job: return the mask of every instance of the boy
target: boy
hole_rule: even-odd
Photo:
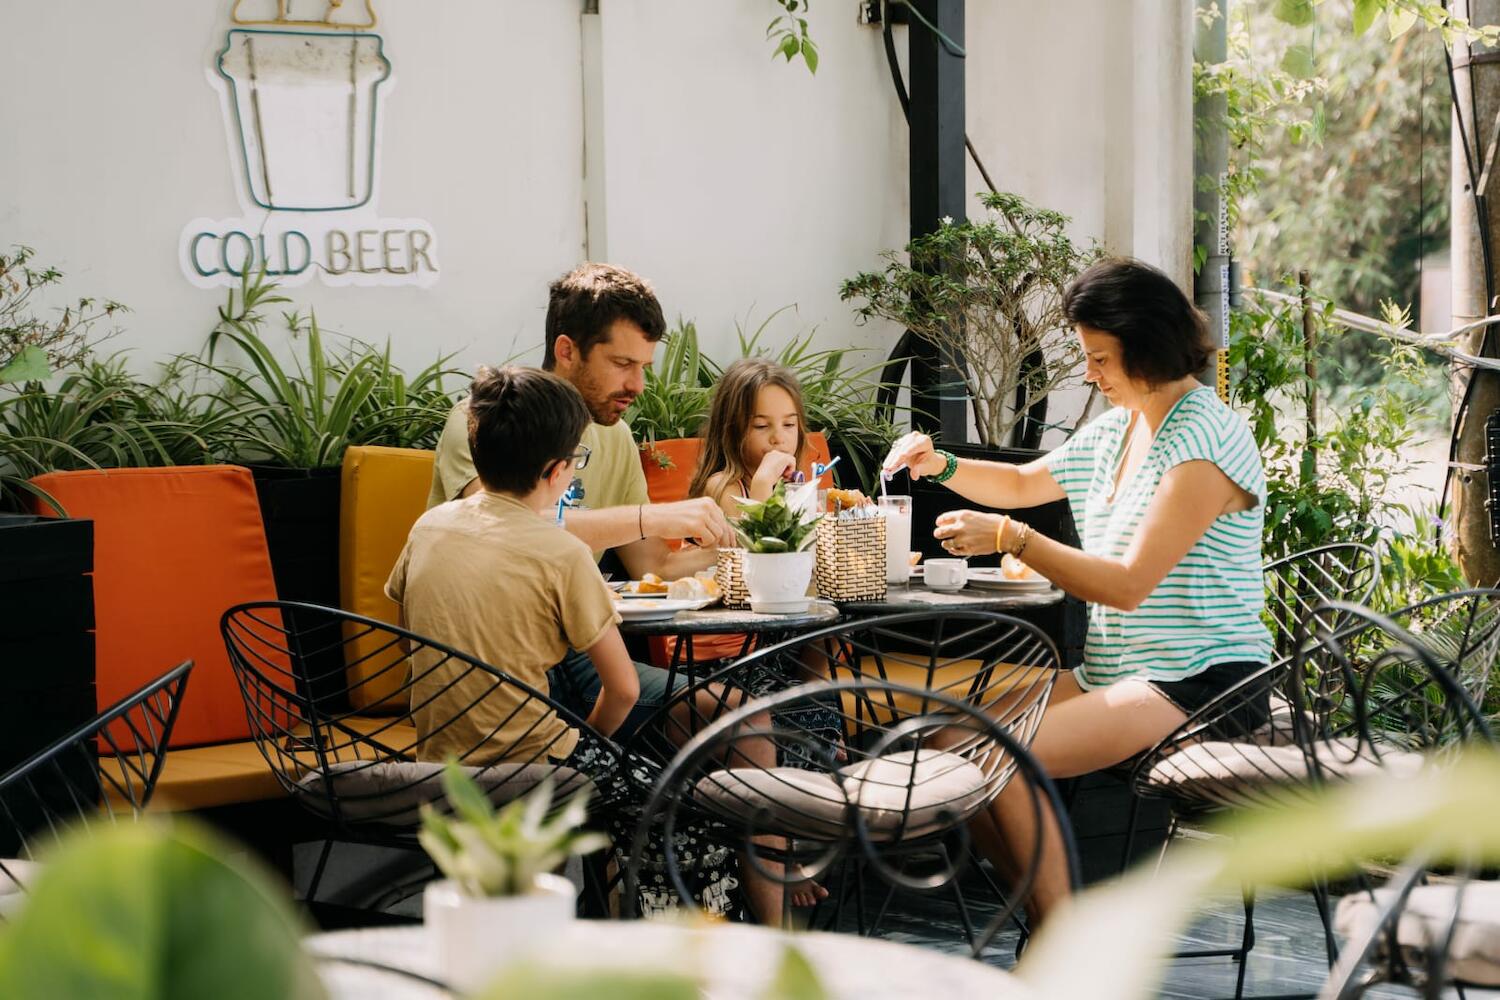
[[[468,432],[481,491],[431,509],[416,522],[387,583],[386,594],[401,606],[405,627],[466,652],[538,690],[550,691],[548,670],[568,657],[587,678],[570,678],[551,694],[605,735],[617,734],[637,703],[641,682],[618,630],[619,614],[586,544],[556,525],[557,503],[590,453],[578,445],[591,417],[579,392],[566,380],[541,370],[508,367],[481,370],[472,387]],[[449,753],[462,754],[486,739],[495,759],[565,759],[575,749],[579,734],[541,702],[531,702],[517,712],[518,699],[495,695],[475,700],[486,684],[470,675],[476,691],[466,691],[441,669],[425,672],[411,694],[424,759],[440,761]],[[489,755],[470,755],[465,763],[478,764]],[[570,649],[587,655],[569,657]]]

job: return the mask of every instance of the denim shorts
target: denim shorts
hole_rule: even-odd
[[[1189,677],[1175,681],[1149,680],[1148,684],[1190,717],[1228,690],[1266,667],[1266,663],[1255,661],[1235,661],[1215,664]],[[1262,686],[1259,690],[1249,693],[1232,706],[1226,706],[1231,729],[1250,732],[1269,721],[1269,687]]]
[[[598,699],[602,686],[601,680],[590,657],[585,653],[574,650],[547,672],[551,698],[586,720]],[[667,670],[637,662],[635,666],[640,684],[639,700],[610,738],[623,744],[632,740],[644,725],[666,705],[671,694],[686,686],[688,679],[684,672],[678,672],[669,691]]]

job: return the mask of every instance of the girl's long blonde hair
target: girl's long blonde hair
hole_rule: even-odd
[[[762,358],[747,358],[735,362],[726,369],[713,392],[704,446],[698,466],[689,488],[689,497],[706,495],[708,480],[717,473],[726,473],[725,482],[731,484],[749,478],[755,470],[746,468],[743,456],[743,444],[753,418],[759,390],[766,386],[776,386],[786,391],[792,399],[798,416],[798,439],[794,456],[800,469],[808,446],[806,418],[800,385],[794,373],[787,367]]]

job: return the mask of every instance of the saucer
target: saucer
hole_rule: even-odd
[[[807,612],[811,603],[811,598],[805,597],[787,601],[765,602],[751,602],[751,610],[757,613],[770,614],[799,614]]]
[[[965,589],[967,583],[952,585],[938,585],[929,581],[924,581],[926,587],[931,590],[946,593],[955,593]]]

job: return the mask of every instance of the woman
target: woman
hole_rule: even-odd
[[[1031,750],[1054,779],[1077,776],[1116,764],[1158,743],[1208,701],[1267,663],[1272,642],[1263,622],[1262,538],[1266,481],[1250,427],[1195,378],[1212,356],[1204,319],[1167,275],[1137,260],[1113,259],[1091,266],[1065,291],[1063,307],[1086,356],[1086,377],[1113,406],[1057,449],[1025,466],[957,459],[920,434],[907,435],[892,448],[885,468],[907,467],[914,478],[927,477],[984,506],[1016,510],[1066,498],[1083,542],[1079,549],[1050,538],[1007,516],[962,509],[940,516],[934,533],[956,557],[1009,552],[1091,607],[1083,666],[1059,676]],[[1014,783],[997,800],[992,815],[1005,831],[976,830],[992,856],[1014,869],[1017,858],[1029,858],[1036,838],[1027,793]],[[1061,851],[1044,851],[1043,872],[1033,897],[1033,914],[1041,918],[1068,890]]]

